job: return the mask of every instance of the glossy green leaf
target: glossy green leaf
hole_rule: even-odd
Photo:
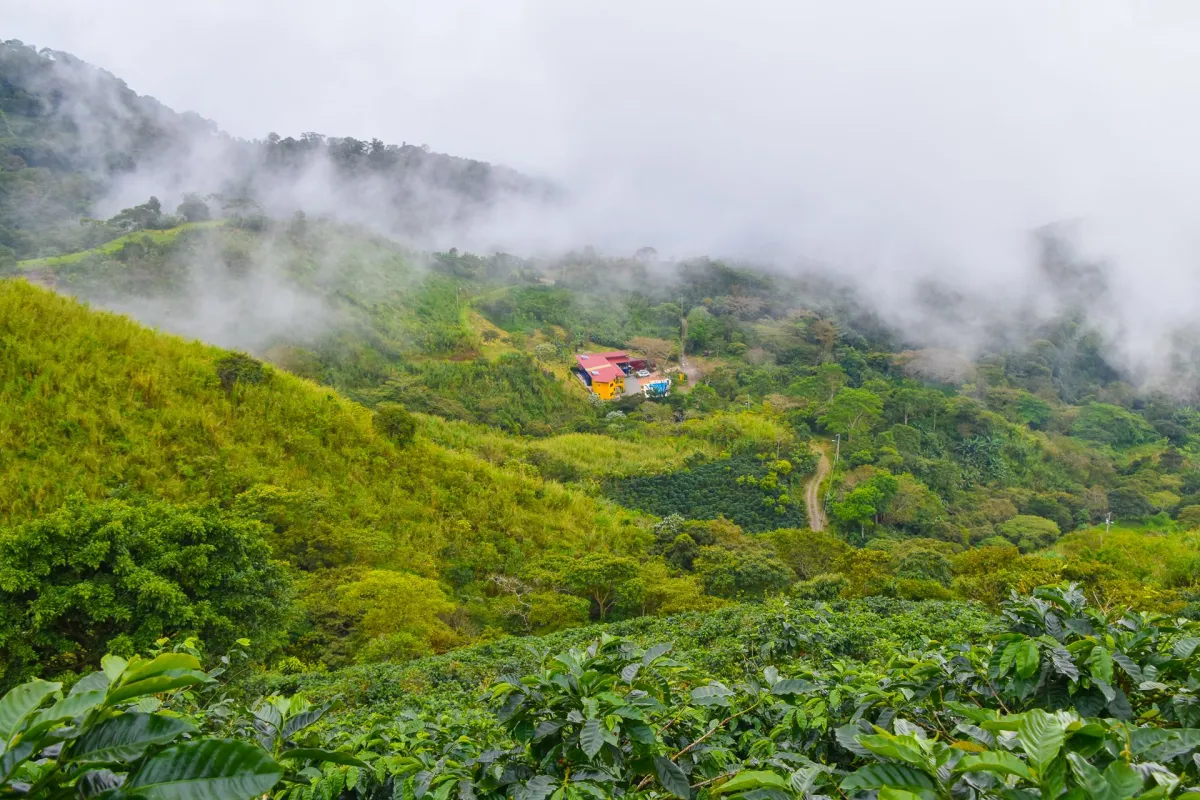
[[[127,661],[119,656],[108,654],[101,658],[101,669],[108,679],[110,683],[118,680],[128,665]]]
[[[295,748],[286,751],[279,756],[280,760],[291,760],[334,763],[362,768],[369,768],[366,763],[356,758],[352,754],[340,751],[315,748]]]
[[[893,760],[902,761],[920,768],[931,766],[930,761],[917,742],[911,737],[907,737],[887,735],[865,735],[858,738],[859,743],[868,750],[876,755]]]
[[[690,784],[686,775],[679,766],[666,757],[659,756],[654,759],[655,772],[661,784],[666,791],[675,796],[686,800],[691,794]]]
[[[690,696],[693,703],[703,706],[728,706],[728,697],[733,694],[729,689],[719,682],[714,682],[704,686],[697,687],[691,691]]]
[[[1113,761],[1105,770],[1103,775],[1109,787],[1113,797],[1123,799],[1132,797],[1141,791],[1143,784],[1143,778],[1138,772],[1122,761]]]
[[[263,794],[272,788],[283,774],[282,768],[261,749],[249,743],[229,740],[205,740],[176,745],[160,752],[146,760],[122,788],[122,792],[150,800],[243,800]]]
[[[1032,779],[1032,775],[1026,763],[1015,754],[1003,751],[987,751],[979,753],[969,753],[960,760],[955,768],[956,772],[966,773],[975,772],[986,772],[1002,775],[1013,775],[1027,779]]]
[[[771,693],[778,696],[789,695],[807,694],[813,691],[815,687],[811,682],[801,679],[782,679],[773,684],[771,688]]]
[[[603,748],[605,741],[600,720],[594,719],[588,719],[583,725],[579,735],[580,746],[589,759],[593,758]]]
[[[1008,643],[1002,652],[998,665],[996,674],[1002,678],[1012,667],[1022,643],[1020,639]]]
[[[652,744],[656,739],[656,735],[654,729],[649,725],[644,722],[633,720],[626,723],[624,727],[630,739],[641,744]]]
[[[26,735],[37,735],[58,724],[80,718],[103,703],[105,699],[105,692],[102,688],[89,691],[77,692],[73,691],[67,696],[61,699],[48,708],[41,709],[31,718],[26,727],[27,731]]]
[[[83,677],[71,688],[69,695],[99,691],[106,691],[111,682],[108,676],[102,671],[97,671]]]
[[[1200,645],[1200,637],[1184,637],[1175,642],[1173,648],[1173,654],[1176,658],[1183,659],[1189,659]]]
[[[1029,678],[1036,672],[1040,663],[1040,652],[1036,642],[1029,638],[1019,643],[1015,658],[1016,672],[1020,678]]]
[[[1065,723],[1056,716],[1040,709],[1034,709],[1023,715],[1018,725],[1018,740],[1022,748],[1030,758],[1030,762],[1040,771],[1056,757],[1062,748],[1065,738]]]
[[[1143,672],[1133,659],[1123,653],[1114,651],[1112,654],[1113,661],[1136,683],[1140,683],[1145,680]]]
[[[643,655],[642,660],[642,665],[648,665],[659,658],[671,651],[673,647],[673,643],[661,643],[648,648]]]
[[[179,671],[197,671],[202,670],[202,666],[197,658],[189,654],[183,653],[163,653],[151,660],[143,663],[136,660],[127,667],[121,679],[121,684],[130,684],[160,675],[177,673]]]
[[[922,800],[922,796],[916,793],[892,787],[884,787],[878,791],[877,800]]]
[[[35,679],[15,687],[0,698],[0,746],[6,746],[21,729],[28,718],[40,707],[43,702],[61,689],[62,684]]]
[[[1131,748],[1134,754],[1145,760],[1163,762],[1200,750],[1200,729],[1135,728],[1130,734]]]
[[[787,779],[773,772],[758,770],[749,770],[738,773],[711,793],[715,795],[743,792],[755,789],[768,788],[786,789],[790,785]]]
[[[108,719],[86,730],[66,751],[65,761],[95,763],[131,762],[141,757],[149,746],[168,743],[184,733],[195,732],[195,725],[188,720],[156,714],[126,713]]]
[[[907,765],[888,763],[878,763],[864,766],[845,778],[840,785],[842,792],[851,792],[877,790],[887,786],[919,792],[936,790],[936,784],[932,777],[922,771]]]
[[[1112,656],[1109,650],[1103,646],[1097,645],[1092,650],[1088,657],[1087,661],[1091,674],[1096,678],[1110,684],[1112,683],[1113,669],[1113,661]]]
[[[130,701],[139,697],[161,693],[207,682],[209,678],[204,672],[197,670],[173,670],[131,683],[125,683],[118,687],[110,690],[106,699],[107,704],[114,705]]]
[[[34,742],[30,740],[23,740],[4,752],[0,757],[0,783],[8,779],[16,769],[34,753]]]
[[[1116,800],[1107,782],[1101,772],[1079,755],[1075,754],[1068,754],[1067,759],[1076,778],[1091,800]]]

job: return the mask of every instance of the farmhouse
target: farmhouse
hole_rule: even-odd
[[[592,393],[604,400],[614,400],[626,394],[635,394],[640,390],[645,397],[663,397],[668,393],[671,380],[649,372],[646,359],[633,357],[622,351],[611,351],[602,353],[585,353],[576,356],[577,366],[574,371]]]

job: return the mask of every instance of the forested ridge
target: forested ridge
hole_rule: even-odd
[[[626,257],[581,250],[543,257],[420,250],[355,217],[281,208],[258,186],[321,157],[334,160],[340,187],[384,180],[391,210],[403,212],[418,178],[456,201],[405,223],[423,228],[488,205],[505,192],[553,192],[512,172],[411,148],[314,136],[237,143],[196,117],[177,114],[73,58],[9,42],[0,49],[0,587],[0,727],[0,795],[156,797],[190,769],[199,797],[732,797],[975,798],[1200,796],[1200,621],[1200,417],[1188,388],[1169,394],[1139,381],[1107,357],[1111,345],[1077,307],[969,354],[932,348],[887,325],[844,284],[715,259],[667,260],[648,247]],[[91,216],[124,175],[182,158],[200,137],[220,143],[246,191],[187,185],[190,175],[165,172],[161,193],[101,220]],[[675,382],[668,398],[598,401],[572,372],[576,354],[619,349],[648,359]],[[805,496],[817,497],[829,527],[809,530]],[[84,130],[75,98],[106,126]],[[832,470],[814,478],[822,452]]]

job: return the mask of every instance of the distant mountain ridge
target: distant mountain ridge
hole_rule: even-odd
[[[63,248],[53,240],[82,217],[107,214],[155,195],[172,207],[188,192],[259,204],[268,214],[282,216],[301,211],[369,225],[384,232],[431,240],[440,232],[471,224],[504,202],[551,203],[560,192],[553,184],[484,162],[431,152],[427,147],[307,133],[296,137],[268,134],[263,140],[247,141],[225,134],[216,123],[191,112],[176,112],[151,97],[138,94],[116,76],[66,53],[9,40],[0,44],[0,242],[0,259],[45,256]]]

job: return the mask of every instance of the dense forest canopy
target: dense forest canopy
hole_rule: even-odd
[[[1185,392],[1163,393],[1108,357],[1110,343],[1077,304],[969,352],[937,348],[892,326],[851,288],[829,278],[714,258],[603,255],[590,248],[543,256],[427,249],[384,235],[452,227],[510,196],[546,201],[556,189],[503,168],[401,146],[308,134],[238,142],[195,115],[177,114],[69,55],[7,41],[0,50],[0,690],[0,794],[160,797],[181,774],[225,797],[734,797],[1189,797],[1200,761],[1200,415]],[[578,374],[576,355],[626,350],[672,381],[670,394],[650,400],[637,390],[603,402]],[[1089,266],[1047,245],[1044,269],[1086,300]],[[329,215],[302,190],[315,173],[353,213]],[[92,216],[136,180],[155,190],[102,220]],[[221,166],[205,177],[180,168],[201,153]]]

